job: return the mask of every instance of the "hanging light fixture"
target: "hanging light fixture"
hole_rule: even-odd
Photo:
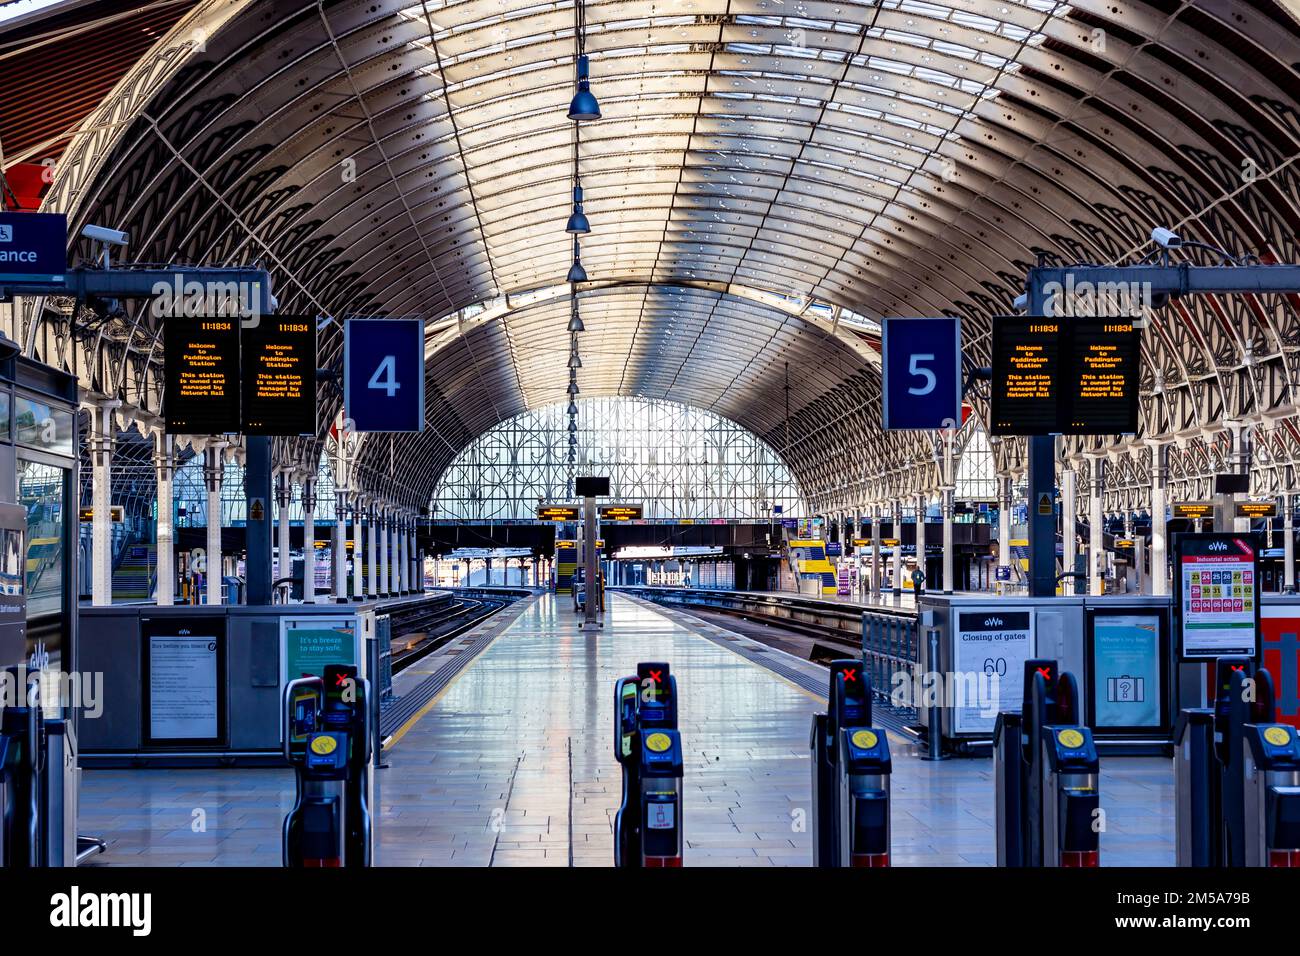
[[[578,409],[574,401],[570,401],[567,409],[567,413],[571,416],[576,416]]]
[[[571,379],[566,393],[571,396],[575,396],[580,393],[577,383],[575,379]]]
[[[571,352],[569,357],[568,366],[571,369],[581,368],[582,364],[581,360],[576,350]]]
[[[568,427],[568,431],[571,435],[577,433],[578,428],[577,424],[575,420],[570,420]]]
[[[574,305],[568,325],[568,331],[572,333],[585,331],[585,326],[577,310],[577,304],[575,298]]]
[[[587,281],[588,276],[580,261],[580,246],[577,238],[575,235],[573,247],[573,262],[567,276],[567,281],[571,283],[577,283]]]
[[[589,222],[583,210],[583,191],[581,185],[575,185],[573,191],[573,211],[566,225],[566,233],[577,235],[586,234],[591,231]]]
[[[589,65],[588,57],[583,53],[577,56],[577,89],[569,107],[568,118],[576,122],[596,120],[602,117],[597,99],[590,90]],[[583,43],[585,39],[579,34],[579,44]]]

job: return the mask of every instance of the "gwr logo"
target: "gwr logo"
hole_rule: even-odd
[[[985,619],[984,624],[985,627],[999,627],[1003,625],[1003,621],[1001,618],[994,617]]]
[[[1207,550],[1219,552],[1228,551],[1228,543],[1221,541],[1215,541],[1209,543],[1207,546]]]

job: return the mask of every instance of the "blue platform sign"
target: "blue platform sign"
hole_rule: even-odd
[[[961,406],[961,334],[960,319],[951,317],[935,318],[885,318],[882,322],[882,408],[884,428],[896,430],[930,430],[959,427],[962,423]]]
[[[63,283],[67,268],[67,219],[65,214],[0,212],[0,283],[48,284]]]
[[[425,420],[424,379],[424,325],[422,320],[352,319],[345,323],[344,362],[344,413],[356,432],[417,432],[423,429]]]

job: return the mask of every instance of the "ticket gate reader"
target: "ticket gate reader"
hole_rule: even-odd
[[[667,663],[647,662],[637,664],[637,675],[620,678],[615,684],[615,755],[622,768],[622,798],[616,815],[615,864],[620,867],[681,867],[683,854],[682,798],[683,758],[677,723],[677,693],[675,680]]]
[[[1289,724],[1248,724],[1244,729],[1243,774],[1244,848],[1245,866],[1300,868],[1300,739]]]
[[[42,671],[17,671],[25,686],[22,706],[0,708],[0,867],[75,867],[79,860],[103,849],[103,841],[76,836],[79,771],[77,764],[75,735],[73,721],[64,715],[57,705],[44,706],[41,701]]]
[[[1272,724],[1276,718],[1270,672],[1258,667],[1250,657],[1221,657],[1213,662],[1215,697],[1212,708],[1183,709],[1175,728],[1175,765],[1177,846],[1176,861],[1178,866],[1244,866],[1246,846],[1250,839],[1246,832],[1244,774],[1246,727],[1252,724]]]
[[[993,737],[997,865],[1015,867],[1095,867],[1099,865],[1099,839],[1095,824],[1099,808],[1099,760],[1090,730],[1080,722],[1082,699],[1073,673],[1059,673],[1055,660],[1027,660],[1021,713],[999,713]]]
[[[831,662],[827,714],[814,714],[809,738],[812,755],[813,823],[813,865],[819,867],[884,867],[890,865],[890,776],[892,768],[886,732],[872,726],[872,688],[860,660],[846,659]]]
[[[328,665],[323,677],[306,677],[289,682],[283,694],[284,754],[295,771],[297,791],[294,805],[283,824],[283,865],[287,867],[362,867],[371,866],[373,834],[369,808],[371,800],[371,721],[368,680],[359,677],[355,666]]]
[[[1214,661],[1215,706],[1182,711],[1175,736],[1177,859],[1178,866],[1249,866],[1300,867],[1300,743],[1293,728],[1277,723],[1272,676],[1248,657],[1224,657]]]

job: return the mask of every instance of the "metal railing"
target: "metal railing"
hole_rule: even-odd
[[[919,636],[915,612],[900,614],[870,610],[862,613],[862,640],[864,665],[871,678],[874,694],[880,701],[889,703],[893,711],[902,714],[914,713],[914,708],[894,706],[891,695],[896,674],[904,673],[908,682],[907,699],[911,700],[919,663]]]

